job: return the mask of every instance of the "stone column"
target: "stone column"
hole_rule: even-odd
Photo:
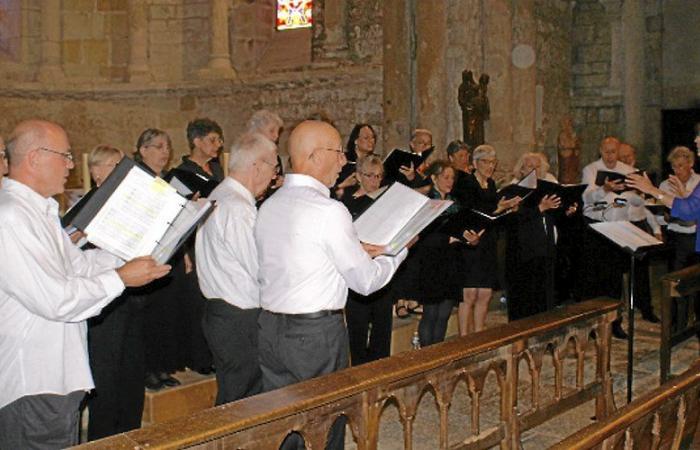
[[[605,8],[607,18],[610,24],[611,34],[611,42],[610,55],[611,59],[610,66],[610,72],[609,89],[604,93],[608,96],[621,94],[622,85],[623,63],[623,33],[621,20],[622,8],[622,0],[600,0]]]
[[[625,1],[623,5],[622,24],[622,30],[625,37],[624,44],[624,140],[640,149],[644,141],[645,83],[644,35],[645,31],[645,17],[642,2],[630,1]]]
[[[64,74],[61,64],[61,4],[60,0],[44,0],[41,4],[41,63],[38,70],[37,79],[42,82],[54,82],[64,78]]]
[[[128,71],[129,81],[134,82],[140,82],[149,81],[152,79],[149,67],[148,58],[148,35],[147,3],[142,0],[129,0],[128,6],[129,20],[129,39],[130,49]]]
[[[514,121],[512,71],[511,54],[513,45],[512,40],[512,2],[508,0],[491,0],[483,10],[484,18],[484,64],[483,71],[491,77],[488,87],[490,110],[490,118],[485,125],[485,142],[494,145],[499,154],[499,159],[503,162],[498,166],[498,171],[509,170],[515,157],[513,153],[513,125]],[[479,74],[474,75],[478,80]]]
[[[382,4],[383,12],[383,135],[383,147],[386,154],[395,147],[406,148],[411,130],[411,63],[410,33],[412,33],[409,16],[412,0],[384,0]]]
[[[428,2],[418,0],[416,4],[415,18],[417,35],[416,50],[416,90],[417,102],[416,127],[431,129],[433,136],[433,143],[441,156],[446,145],[447,135],[448,98],[453,98],[454,93],[447,92],[448,86],[446,69],[447,35],[447,7],[446,2]]]
[[[210,0],[211,13],[210,14],[210,53],[209,62],[207,67],[199,71],[200,78],[217,78],[234,79],[236,75],[231,63],[229,39],[229,5],[227,0]]]
[[[534,16],[535,0],[519,0],[513,3],[514,8],[513,21],[513,34],[512,38],[513,48],[511,53],[512,73],[513,143],[513,157],[516,158],[524,152],[531,151],[535,148],[536,83],[536,56],[535,51],[537,32]],[[492,103],[492,109],[499,106]]]

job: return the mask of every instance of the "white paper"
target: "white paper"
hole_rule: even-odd
[[[628,221],[616,221],[612,222],[602,222],[590,224],[592,228],[612,241],[622,248],[628,248],[634,251],[642,247],[653,246],[662,244],[662,242],[639,228]]]
[[[454,202],[447,200],[432,200],[427,197],[400,183],[395,183],[359,217],[354,222],[355,228],[361,241],[370,244],[385,246],[386,254],[395,255],[413,238]]]
[[[170,185],[174,187],[180,195],[184,196],[185,197],[193,193],[193,191],[187,187],[184,183],[175,176],[173,176],[170,182]]]
[[[188,201],[177,216],[152,253],[152,255],[158,263],[165,264],[175,252],[181,239],[199,220],[213,206],[212,202],[205,199],[199,199],[196,201]]]
[[[186,203],[185,199],[177,193],[176,189],[160,178],[155,178],[135,166],[129,172],[104,205],[85,229],[89,242],[125,260],[129,260],[139,256],[150,255],[171,223]]]

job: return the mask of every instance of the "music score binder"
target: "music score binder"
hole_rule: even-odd
[[[400,149],[393,149],[386,157],[383,162],[385,175],[385,179],[390,182],[399,179],[403,179],[399,170],[402,166],[409,167],[412,165],[416,172],[420,166],[427,160],[434,151],[434,147],[431,147],[420,154]]]
[[[498,192],[498,197],[508,199],[520,196],[523,200],[531,195],[537,187],[538,179],[535,171],[532,170],[516,183],[510,184],[501,188]]]
[[[89,242],[125,260],[130,260],[138,256],[151,255],[160,263],[167,262],[193,231],[199,223],[206,219],[214,204],[204,199],[193,202],[187,200],[165,181],[152,175],[127,158],[123,158],[106,180],[83,205],[71,222],[72,226],[85,232]]]
[[[354,226],[361,241],[366,243],[385,246],[384,254],[395,256],[416,236],[454,202],[447,200],[433,200],[400,183],[396,182],[391,185],[371,206],[354,221]]]

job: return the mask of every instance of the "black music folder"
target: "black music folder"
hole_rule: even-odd
[[[399,179],[403,179],[403,177],[399,170],[401,166],[410,167],[412,163],[415,170],[417,170],[430,156],[434,151],[434,147],[431,147],[420,154],[400,149],[394,149],[387,155],[383,162],[384,165],[385,179],[390,182]]]
[[[440,226],[440,231],[458,239],[463,240],[463,234],[465,230],[469,230],[478,233],[483,230],[487,230],[501,224],[504,220],[511,213],[510,209],[497,215],[493,215],[472,209],[461,209],[456,213],[449,216]]]
[[[196,193],[199,192],[201,197],[208,197],[214,189],[218,186],[218,182],[212,179],[209,179],[199,174],[190,171],[174,168],[163,178],[167,181],[182,195],[189,198]]]
[[[213,209],[213,203],[204,199],[189,201],[179,194],[176,189],[160,178],[156,177],[137,165],[130,158],[123,158],[106,180],[84,203],[72,219],[70,225],[86,233],[89,242],[125,260],[130,260],[138,256],[151,255],[160,263],[167,262],[188,237]]]
[[[533,196],[533,202],[538,204],[541,199],[548,195],[557,195],[561,200],[561,207],[565,210],[577,202],[580,207],[583,203],[582,196],[588,184],[560,184],[540,179],[535,193]]]
[[[523,200],[532,194],[536,188],[538,181],[536,173],[533,169],[517,182],[502,187],[498,192],[499,197],[509,199],[518,196],[522,198]]]

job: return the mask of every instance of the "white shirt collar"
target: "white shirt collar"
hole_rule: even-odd
[[[44,197],[28,186],[16,180],[7,177],[3,179],[2,189],[14,194],[26,200],[39,210],[45,211],[47,215],[58,215],[58,203],[51,197],[48,198]]]
[[[302,174],[286,174],[284,182],[283,187],[309,187],[317,191],[327,197],[330,197],[330,192],[329,188],[324,185],[318,180],[308,175]]]
[[[226,187],[239,194],[247,201],[250,205],[255,206],[256,202],[254,197],[252,193],[242,184],[237,180],[230,176],[226,176],[222,182]]]

